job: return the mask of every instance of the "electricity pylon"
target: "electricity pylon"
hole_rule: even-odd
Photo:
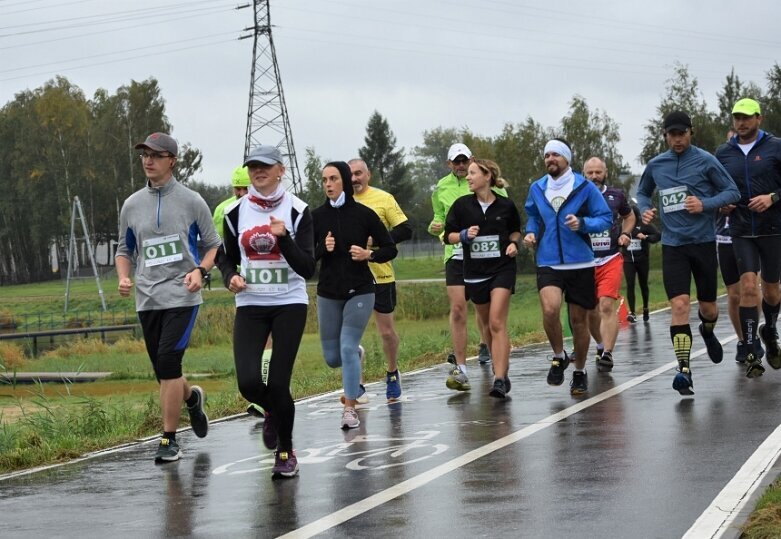
[[[279,148],[286,161],[286,181],[295,194],[301,193],[303,187],[296,156],[272,34],[270,19],[270,0],[253,0],[254,26],[243,30],[251,33],[238,39],[254,38],[250,88],[244,154],[245,159],[251,148],[260,144],[273,145]],[[247,3],[239,8],[250,7]]]

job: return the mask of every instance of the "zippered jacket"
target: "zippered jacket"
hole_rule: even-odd
[[[542,177],[531,185],[525,205],[527,216],[526,233],[535,233],[537,243],[536,256],[537,266],[549,266],[593,261],[594,257],[589,234],[602,232],[610,229],[612,225],[612,213],[602,194],[596,186],[579,174],[575,173],[572,191],[562,204],[557,212],[545,196],[549,175]],[[568,214],[573,214],[580,219],[580,229],[573,232],[565,223]]]
[[[740,148],[736,136],[716,150],[715,156],[725,168],[735,182],[740,192],[740,198],[730,215],[729,224],[730,232],[733,237],[746,237],[781,234],[781,203],[776,203],[762,213],[749,210],[748,205],[750,199],[758,195],[776,193],[781,197],[781,139],[760,130],[756,142],[746,156]]]
[[[637,194],[638,206],[642,214],[653,206],[651,196],[657,191],[658,212],[663,226],[661,244],[671,246],[676,246],[705,243],[715,241],[715,221],[718,208],[737,202],[741,196],[738,189],[727,171],[715,157],[702,149],[692,145],[680,154],[670,150],[663,152],[649,161],[639,183]],[[689,194],[695,196],[703,203],[703,211],[699,213],[690,213],[684,207],[684,201]]]

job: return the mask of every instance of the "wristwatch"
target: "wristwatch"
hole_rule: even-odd
[[[205,268],[201,266],[198,266],[192,269],[194,270],[196,269],[200,271],[202,278],[206,278],[209,273]]]
[[[771,192],[770,195],[772,204],[776,204],[779,200],[779,194],[776,192]]]

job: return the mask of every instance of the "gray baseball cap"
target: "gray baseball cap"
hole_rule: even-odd
[[[144,142],[136,144],[134,148],[137,149],[141,149],[145,148],[160,152],[168,152],[174,156],[178,156],[178,145],[175,139],[166,133],[157,132],[148,136]]]
[[[269,165],[278,164],[282,164],[284,163],[281,152],[277,147],[269,145],[259,145],[252,149],[242,165],[246,166],[254,162],[258,162]]]

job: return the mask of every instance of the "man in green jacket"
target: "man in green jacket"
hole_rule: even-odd
[[[466,322],[467,300],[463,277],[463,254],[461,244],[444,245],[444,256],[447,292],[450,306],[449,320],[454,351],[447,359],[455,365],[446,382],[448,388],[460,391],[465,391],[471,388],[467,377],[466,362],[467,329]],[[472,152],[464,143],[456,143],[449,148],[447,164],[451,171],[448,175],[440,179],[432,195],[433,218],[428,228],[429,233],[442,239],[445,220],[450,207],[457,198],[471,194],[466,177],[468,168],[472,160]],[[490,354],[486,345],[488,328],[482,327],[479,317],[476,317],[481,337],[479,360],[482,365],[490,362]],[[493,188],[496,193],[506,197],[506,190],[501,188]]]
[[[247,194],[250,183],[247,167],[237,167],[232,174],[231,183],[233,190],[233,195],[219,204],[215,209],[213,215],[213,220],[216,230],[220,237],[223,237],[223,226],[224,212],[225,208]]]

